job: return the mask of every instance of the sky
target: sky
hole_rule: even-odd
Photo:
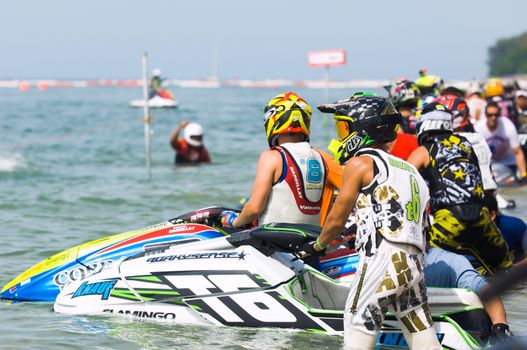
[[[307,65],[307,51],[312,50],[345,49],[349,62],[344,66],[331,68],[331,77],[335,80],[416,78],[418,69],[423,68],[448,80],[487,77],[488,48],[498,39],[517,35],[527,30],[527,0],[444,0],[440,1],[428,0],[318,0],[193,0],[189,1],[169,0],[95,0],[85,1],[63,0],[18,0],[3,2],[0,16],[0,79],[21,78],[45,78],[68,79],[91,78],[139,78],[141,74],[141,58],[143,51],[148,51],[151,67],[160,67],[164,77],[172,79],[204,79],[212,74],[213,46],[217,47],[220,79],[284,79],[297,80],[323,78],[324,68],[312,68]]]

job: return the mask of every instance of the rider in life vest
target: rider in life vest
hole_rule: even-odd
[[[222,216],[222,224],[226,227],[239,227],[247,225],[257,219],[259,224],[266,224],[275,222],[284,223],[299,223],[319,225],[323,193],[326,181],[327,168],[322,157],[309,143],[311,108],[304,100],[293,92],[288,92],[277,96],[268,103],[264,110],[264,125],[270,149],[261,153],[258,164],[257,173],[250,198],[239,215],[231,211],[224,212]]]
[[[368,93],[358,93],[348,99],[317,107],[324,113],[334,113],[339,140],[333,140],[331,145],[340,164],[347,163],[344,170],[342,187],[320,235],[316,242],[303,246],[301,253],[319,255],[331,241],[340,234],[352,210],[356,211],[358,229],[356,243],[360,256],[357,275],[349,291],[344,314],[344,341],[346,349],[374,349],[386,313],[391,306],[400,322],[406,340],[411,349],[440,349],[428,306],[424,283],[423,264],[425,244],[424,226],[429,197],[425,181],[412,165],[387,153],[395,140],[401,117],[389,99]]]
[[[434,101],[442,104],[452,113],[452,124],[454,133],[458,134],[466,138],[471,144],[477,157],[480,170],[482,175],[483,187],[486,193],[497,191],[498,186],[492,174],[491,165],[491,161],[492,153],[484,137],[475,131],[471,121],[471,116],[468,104],[464,99],[451,95],[438,96]]]
[[[150,82],[149,91],[149,98],[153,98],[154,96],[158,95],[162,88],[161,87],[163,79],[161,77],[161,70],[158,68],[156,68],[152,70],[152,78]]]
[[[187,121],[182,121],[170,137],[170,144],[176,153],[175,160],[175,164],[187,164],[208,163],[212,162],[210,156],[206,148],[203,144],[203,130],[200,124],[194,123],[190,123]],[[179,139],[179,134],[184,127],[184,137]]]
[[[424,107],[419,118],[416,130],[420,147],[413,152],[408,161],[421,171],[430,186],[431,200],[431,207],[434,220],[431,230],[431,245],[455,252],[459,249],[467,250],[479,260],[489,272],[493,273],[498,268],[511,267],[511,258],[509,254],[507,245],[500,231],[490,218],[488,209],[484,204],[484,191],[481,172],[479,168],[477,156],[470,142],[464,137],[453,133],[451,112],[443,105],[436,102],[432,102]]]

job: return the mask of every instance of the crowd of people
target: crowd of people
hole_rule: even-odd
[[[506,166],[519,181],[527,177],[525,157],[517,133],[527,128],[527,92],[517,87],[511,90],[498,79],[490,79],[482,89],[478,83],[465,91],[454,87],[445,87],[442,79],[422,71],[416,80],[401,79],[388,88],[388,98],[369,93],[357,93],[350,98],[317,107],[321,112],[333,114],[338,138],[328,146],[331,155],[309,144],[312,107],[293,91],[275,96],[264,108],[264,128],[270,149],[261,152],[251,195],[240,212],[228,211],[222,213],[221,223],[227,228],[276,222],[321,225],[322,231],[318,240],[302,247],[303,255],[320,256],[344,233],[352,235],[360,260],[355,279],[349,292],[344,321],[345,347],[351,349],[373,348],[386,313],[390,307],[399,320],[410,349],[441,349],[435,333],[424,286],[468,288],[478,294],[488,286],[482,272],[492,274],[526,262],[525,249],[527,226],[523,220],[500,213],[495,198],[497,186],[492,170],[493,163]],[[210,162],[211,158],[203,144],[203,130],[198,124],[182,121],[169,140],[176,153],[176,163],[195,163]],[[511,337],[503,302],[497,297],[483,304],[492,323],[491,338],[493,342]],[[351,216],[357,221],[356,230],[352,232],[345,227]],[[480,264],[478,270],[465,256]]]

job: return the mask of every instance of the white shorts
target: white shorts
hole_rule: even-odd
[[[353,328],[367,334],[374,335],[379,333],[386,313],[389,309],[393,312],[402,324],[403,333],[416,333],[432,327],[433,323],[427,301],[423,270],[424,255],[418,248],[405,244],[392,243],[383,239],[377,250],[372,256],[368,257],[363,248],[360,252],[359,268],[347,299],[344,317],[344,331],[348,330]]]

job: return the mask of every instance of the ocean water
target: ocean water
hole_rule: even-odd
[[[124,88],[80,88],[22,92],[5,89],[0,91],[0,232],[3,248],[0,252],[0,285],[4,285],[33,264],[73,245],[157,223],[194,209],[211,205],[233,206],[250,192],[259,153],[268,147],[263,130],[262,107],[270,99],[283,90],[226,88],[216,89],[174,89],[174,94],[181,104],[177,110],[153,110],[152,179],[148,182],[145,161],[142,110],[129,108],[128,101],[142,96],[140,89]],[[51,303],[14,303],[1,301],[0,309],[3,320],[0,324],[0,348],[11,349],[25,348],[112,349],[174,348],[189,349],[215,348],[224,349],[276,349],[311,348],[332,349],[341,347],[341,337],[280,330],[166,325],[107,317],[74,317],[53,313]],[[174,154],[168,143],[171,132],[181,120],[197,121],[205,128],[205,142],[213,158],[213,165],[193,167],[174,167]],[[504,297],[512,330],[520,334],[527,334],[525,291],[520,290]],[[334,134],[332,119],[315,110],[312,119],[312,144],[325,149]],[[527,193],[523,188],[502,192],[506,197],[515,199],[519,206],[513,213],[526,219]],[[324,91],[295,89],[313,106],[324,102]],[[331,96],[336,99],[350,96],[355,91],[331,90]]]

